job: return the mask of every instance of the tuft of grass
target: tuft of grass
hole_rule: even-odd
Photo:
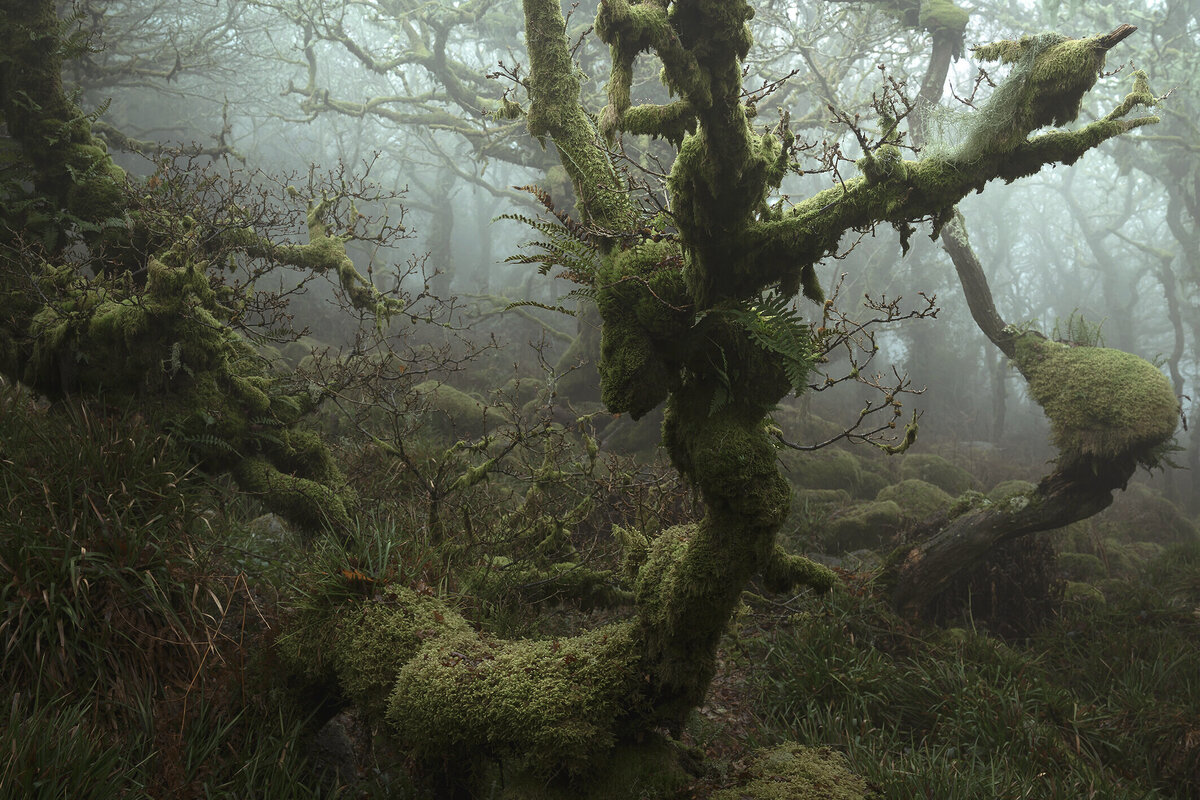
[[[337,787],[318,777],[307,761],[307,714],[269,688],[269,680],[255,677],[256,661],[278,621],[269,601],[279,590],[262,579],[281,580],[288,552],[253,552],[216,510],[223,503],[208,481],[191,471],[184,455],[141,414],[69,401],[53,406],[33,402],[20,388],[0,384],[0,653],[0,696],[14,698],[0,709],[0,798],[218,797],[297,798],[338,795]]]
[[[15,692],[0,725],[0,744],[4,745],[0,763],[0,798],[51,800],[74,798],[101,800],[138,796],[136,782],[125,777],[126,759],[119,745],[108,741],[91,721],[91,703],[87,699],[74,701],[65,697],[28,699]]]
[[[892,798],[1028,798],[1059,797],[1120,799],[1200,798],[1200,675],[1195,668],[1200,636],[1196,596],[1155,590],[1148,580],[1166,573],[1174,586],[1195,587],[1200,557],[1188,550],[1152,567],[1142,580],[1115,587],[1106,605],[1071,606],[1025,645],[1012,646],[973,628],[917,629],[900,620],[868,592],[838,591],[825,598],[802,597],[797,614],[753,643],[755,702],[767,740],[790,739],[806,745],[831,745],[843,751],[854,769]]]

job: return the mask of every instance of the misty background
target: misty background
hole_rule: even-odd
[[[258,186],[285,210],[291,186],[304,198],[327,186],[353,186],[361,199],[355,210],[379,224],[402,225],[404,234],[351,244],[350,254],[381,290],[402,287],[426,322],[409,349],[434,344],[465,354],[478,352],[522,376],[553,381],[572,365],[593,384],[598,380],[585,352],[562,360],[577,329],[593,323],[514,302],[559,306],[573,287],[569,281],[541,278],[533,265],[507,262],[535,232],[503,215],[537,216],[542,207],[524,185],[543,186],[560,209],[571,210],[570,188],[552,147],[530,138],[516,108],[525,62],[520,5],[512,0],[485,0],[440,4],[385,0],[82,2],[70,6],[91,48],[67,70],[85,107],[101,109],[98,128],[123,166],[141,176],[187,164]],[[1166,93],[1161,124],[1108,143],[1069,168],[1048,169],[1013,186],[993,186],[959,205],[1003,318],[1039,327],[1065,341],[1096,341],[1143,356],[1168,373],[1189,420],[1195,417],[1200,275],[1200,166],[1194,83],[1200,61],[1195,0],[1127,3],[976,2],[966,33],[967,46],[1049,29],[1084,37],[1130,22],[1140,30],[1110,55],[1104,78],[1086,98],[1082,123],[1119,103],[1132,68],[1145,69],[1156,92]],[[919,393],[905,404],[922,412],[918,450],[1013,467],[991,478],[1036,478],[1052,455],[1046,420],[1015,371],[972,322],[951,264],[924,225],[902,258],[898,233],[887,226],[856,233],[819,270],[822,284],[851,319],[869,318],[862,297],[903,297],[903,308],[923,307],[922,294],[936,299],[937,317],[911,320],[878,329],[870,372],[904,376]],[[838,146],[842,160],[832,180],[856,175],[857,141],[839,117],[873,125],[872,99],[889,84],[914,97],[926,63],[924,37],[897,2],[792,2],[761,3],[745,83],[764,129],[786,112],[797,135],[815,148]],[[317,279],[290,295],[294,329],[312,346],[353,347],[354,331],[331,301],[334,289]],[[993,83],[967,51],[953,64],[933,147],[949,147],[959,135],[956,111],[984,101]],[[601,107],[609,55],[586,32],[597,10],[585,1],[574,5],[567,24],[591,109]],[[1181,427],[1171,461],[1189,470],[1143,476],[1192,513],[1200,509],[1200,439]],[[630,179],[645,184],[652,201],[670,164],[672,147],[628,134],[621,143]],[[861,385],[845,383],[797,400],[802,409],[838,426],[850,426],[869,393]],[[799,200],[830,185],[814,160],[814,175],[788,178],[782,192]],[[645,58],[634,85],[634,102],[666,98]],[[274,274],[255,288],[288,292],[300,280]],[[292,211],[279,217],[282,234],[304,237]],[[818,321],[822,309],[802,301],[801,312]],[[793,441],[821,438],[784,428]],[[451,369],[482,369],[465,359]]]

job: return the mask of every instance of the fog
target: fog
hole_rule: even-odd
[[[356,262],[382,289],[401,284],[427,303],[439,298],[441,321],[477,342],[498,334],[505,359],[532,364],[531,331],[503,322],[505,306],[522,300],[556,307],[573,287],[568,281],[543,278],[528,264],[506,263],[536,231],[503,215],[537,216],[545,211],[523,185],[540,184],[566,212],[574,201],[551,144],[529,137],[522,116],[527,68],[519,6],[508,1],[435,4],[383,2],[186,0],[168,3],[79,3],[76,20],[91,49],[67,71],[88,107],[96,108],[115,153],[123,136],[139,143],[117,157],[135,173],[152,174],[164,153],[180,152],[279,191],[290,183],[307,196],[353,184],[363,195],[358,212],[403,223],[404,234],[350,247]],[[1049,168],[1009,186],[995,182],[959,205],[1003,319],[1033,325],[1065,341],[1086,340],[1133,352],[1163,367],[1183,401],[1184,416],[1194,417],[1199,263],[1194,74],[1198,58],[1195,19],[1186,2],[1118,5],[1013,2],[983,2],[971,13],[966,45],[1051,29],[1088,36],[1128,22],[1140,29],[1109,56],[1105,75],[1088,97],[1079,123],[1102,116],[1122,99],[1132,68],[1144,69],[1163,100],[1160,124],[1107,143],[1070,167]],[[872,372],[906,377],[921,415],[921,446],[985,443],[1033,463],[1052,457],[1044,416],[1026,395],[1023,381],[973,323],[952,265],[926,222],[918,226],[903,257],[898,232],[883,226],[849,235],[819,269],[820,282],[850,317],[863,316],[862,297],[900,297],[904,310],[920,305],[920,292],[936,300],[937,315],[879,326]],[[873,98],[915,98],[925,66],[928,34],[880,3],[763,3],[752,25],[756,41],[746,65],[745,91],[756,98],[757,124],[766,130],[786,115],[805,148],[781,191],[792,203],[855,174],[861,147],[849,122],[859,119],[863,132],[879,133]],[[954,60],[929,148],[954,147],[963,113],[983,103],[1006,67],[978,64],[968,50]],[[675,152],[665,141],[627,134],[620,141],[630,182],[643,186],[646,208],[665,201],[662,184]],[[586,33],[596,8],[585,3],[574,6],[568,25],[589,108],[602,108],[609,53]],[[1174,499],[1197,509],[1200,444],[1181,427],[1171,461],[1192,469],[1151,476]],[[866,390],[852,383],[804,397],[805,408],[846,426]],[[647,57],[636,62],[633,103],[668,99]],[[336,322],[299,316],[316,340],[337,344]],[[311,283],[297,305],[317,313],[329,291]],[[570,334],[580,322],[533,309],[549,328]],[[801,302],[801,313],[816,320],[821,309]],[[549,341],[548,352],[559,357],[565,343]]]

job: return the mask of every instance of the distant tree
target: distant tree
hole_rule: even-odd
[[[291,186],[292,202],[305,203],[306,244],[284,242],[279,230],[290,222],[266,192],[213,177],[202,163],[191,162],[192,173],[172,178],[170,161],[147,180],[131,181],[92,132],[93,120],[70,99],[62,84],[63,59],[87,51],[87,36],[59,18],[54,0],[0,3],[0,111],[3,115],[3,172],[0,177],[0,292],[6,303],[0,322],[0,373],[51,396],[79,393],[140,404],[174,434],[208,468],[231,471],[243,488],[260,495],[268,506],[313,532],[331,526],[347,534],[352,493],[319,436],[298,426],[320,399],[320,392],[273,374],[246,337],[234,329],[258,312],[254,297],[224,282],[223,274],[246,264],[259,264],[255,276],[280,263],[333,277],[352,304],[380,316],[401,312],[399,300],[381,295],[354,266],[344,250],[347,240],[364,237],[368,221],[354,210],[354,189],[305,198]],[[403,232],[385,224],[372,235],[382,242]]]

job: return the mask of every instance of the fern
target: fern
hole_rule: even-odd
[[[529,192],[553,215],[554,219],[536,218],[520,214],[506,214],[499,216],[496,220],[512,220],[531,227],[542,236],[541,240],[527,242],[524,246],[539,248],[540,252],[523,253],[508,257],[505,263],[537,264],[539,273],[544,275],[554,268],[562,268],[560,275],[576,283],[592,285],[600,265],[600,258],[596,247],[585,226],[571,218],[567,213],[556,208],[549,194],[538,186],[516,187]]]
[[[731,318],[744,328],[753,342],[764,350],[777,354],[782,358],[784,370],[793,391],[800,394],[805,387],[808,374],[817,357],[809,327],[787,296],[773,292],[762,295],[756,303],[743,302],[738,307],[715,309],[711,313],[721,313]]]
[[[1061,319],[1056,320],[1053,331],[1053,337],[1056,341],[1063,342],[1079,346],[1089,346],[1100,347],[1104,346],[1104,338],[1102,334],[1103,320],[1099,323],[1093,324],[1076,308],[1071,313],[1065,323]]]

